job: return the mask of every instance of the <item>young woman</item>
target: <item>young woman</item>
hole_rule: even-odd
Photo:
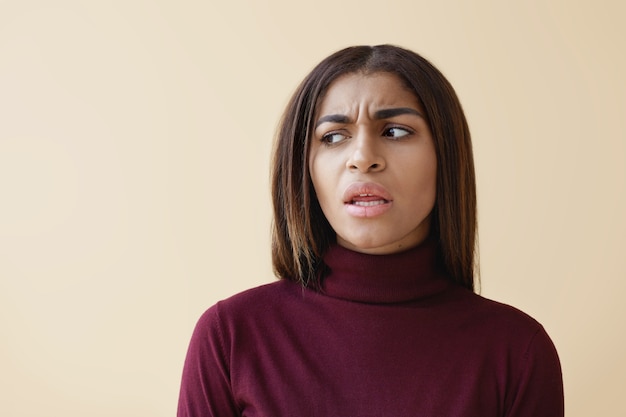
[[[302,81],[285,111],[275,147],[272,181],[274,210],[273,263],[279,281],[238,294],[211,307],[200,319],[193,334],[183,372],[178,416],[311,416],[556,417],[564,415],[561,369],[555,348],[541,325],[521,311],[474,294],[474,256],[476,225],[476,196],[471,140],[464,114],[452,87],[438,70],[418,54],[392,45],[349,47],[326,58]]]

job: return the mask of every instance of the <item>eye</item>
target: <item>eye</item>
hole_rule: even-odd
[[[347,137],[346,135],[338,132],[331,132],[322,136],[321,141],[328,145],[331,145],[339,143],[346,139]]]
[[[383,136],[388,137],[395,139],[403,138],[404,137],[412,134],[413,132],[407,129],[399,127],[392,127],[385,129],[383,132]]]

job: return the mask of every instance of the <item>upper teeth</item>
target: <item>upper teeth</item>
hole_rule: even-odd
[[[377,201],[364,202],[360,201],[356,201],[355,200],[354,205],[361,206],[373,206],[383,204],[386,202],[383,200],[375,200]]]

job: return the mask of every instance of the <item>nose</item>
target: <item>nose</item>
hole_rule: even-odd
[[[352,171],[358,171],[364,173],[382,171],[386,165],[385,159],[380,148],[381,145],[375,136],[364,132],[359,134],[352,142],[353,148],[346,163],[347,168]]]

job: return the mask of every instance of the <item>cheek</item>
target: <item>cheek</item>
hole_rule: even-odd
[[[323,176],[320,175],[320,170],[317,163],[315,158],[310,158],[309,163],[309,174],[312,186],[316,197],[321,208],[324,209],[325,204],[326,200],[326,189]]]
[[[428,158],[417,164],[413,160],[413,169],[405,171],[407,175],[411,175],[412,178],[415,178],[411,185],[411,189],[413,197],[413,204],[419,207],[420,211],[426,211],[430,212],[434,206],[437,196],[437,165],[435,160]]]
[[[323,211],[325,212],[328,204],[330,200],[331,191],[329,188],[329,183],[328,179],[320,176],[311,175],[311,180],[313,188],[319,204]]]
[[[424,180],[424,187],[425,193],[428,197],[428,201],[431,207],[434,206],[437,196],[437,169],[436,165],[433,165],[430,170],[426,174]]]
[[[325,206],[334,194],[338,178],[336,178],[334,167],[337,163],[323,153],[321,154],[314,149],[311,153],[309,160],[309,174],[316,194],[321,207],[324,208]]]
[[[310,180],[313,187],[316,193],[318,193],[318,185],[319,181],[317,173],[319,171],[316,169],[315,158],[311,157],[310,156],[308,163],[308,167]]]

